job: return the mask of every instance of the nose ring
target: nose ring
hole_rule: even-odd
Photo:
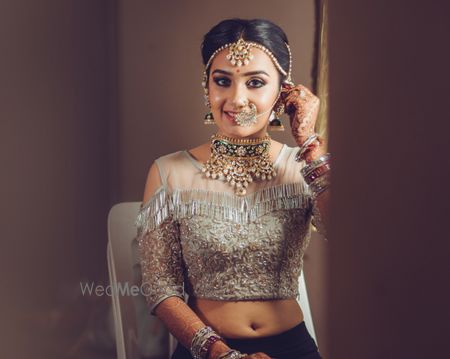
[[[257,120],[257,115],[256,117],[257,111],[255,103],[251,103],[248,109],[241,111],[236,115],[235,119],[238,125],[240,126],[247,127],[252,125],[255,124]]]

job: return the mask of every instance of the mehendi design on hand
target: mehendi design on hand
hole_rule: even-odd
[[[297,85],[295,86],[284,86],[281,93],[281,97],[285,106],[285,112],[289,115],[290,121],[291,131],[296,143],[300,146],[304,143],[309,136],[315,133],[315,125],[320,106],[320,99],[312,93],[309,89],[302,85]],[[314,146],[318,147],[322,144],[320,140],[314,143]]]

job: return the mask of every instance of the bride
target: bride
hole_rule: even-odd
[[[208,140],[196,147],[167,154],[156,159],[149,171],[140,212],[136,221],[143,281],[150,314],[158,316],[179,343],[171,359],[192,358],[321,358],[316,343],[307,331],[298,299],[298,280],[303,264],[303,256],[310,240],[311,222],[324,234],[330,190],[330,154],[325,152],[324,139],[313,132],[320,100],[303,85],[294,85],[291,78],[292,58],[286,35],[280,27],[267,20],[230,19],[219,22],[203,37],[202,54],[204,65],[203,84],[208,111],[204,124],[217,126],[216,133]],[[291,132],[299,147],[290,147],[271,138],[268,131],[284,129],[279,117],[284,111],[289,115]],[[190,299],[185,301],[186,292]]]

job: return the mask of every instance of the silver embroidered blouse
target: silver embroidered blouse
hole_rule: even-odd
[[[298,281],[303,265],[303,257],[310,240],[311,223],[325,236],[325,231],[317,208],[309,190],[300,173],[304,162],[299,163],[294,160],[298,147],[283,146],[274,164],[278,175],[269,181],[257,181],[250,183],[245,196],[237,196],[227,182],[206,178],[201,171],[202,164],[195,160],[187,150],[179,151],[160,157],[155,161],[159,170],[162,185],[148,201],[142,204],[136,222],[143,286],[151,314],[155,315],[155,307],[170,296],[177,296],[185,300],[185,295],[214,300],[246,300],[298,298]]]

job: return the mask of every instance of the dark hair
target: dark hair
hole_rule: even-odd
[[[261,44],[273,53],[282,68],[288,73],[289,71],[289,52],[285,44],[288,43],[287,37],[283,30],[277,25],[266,19],[254,19],[250,20],[235,18],[222,21],[213,27],[204,37],[201,47],[202,58],[205,66],[211,56],[217,49],[226,44],[235,42],[241,37],[245,40]],[[287,78],[280,73],[281,82]],[[206,73],[209,75],[209,68]]]

